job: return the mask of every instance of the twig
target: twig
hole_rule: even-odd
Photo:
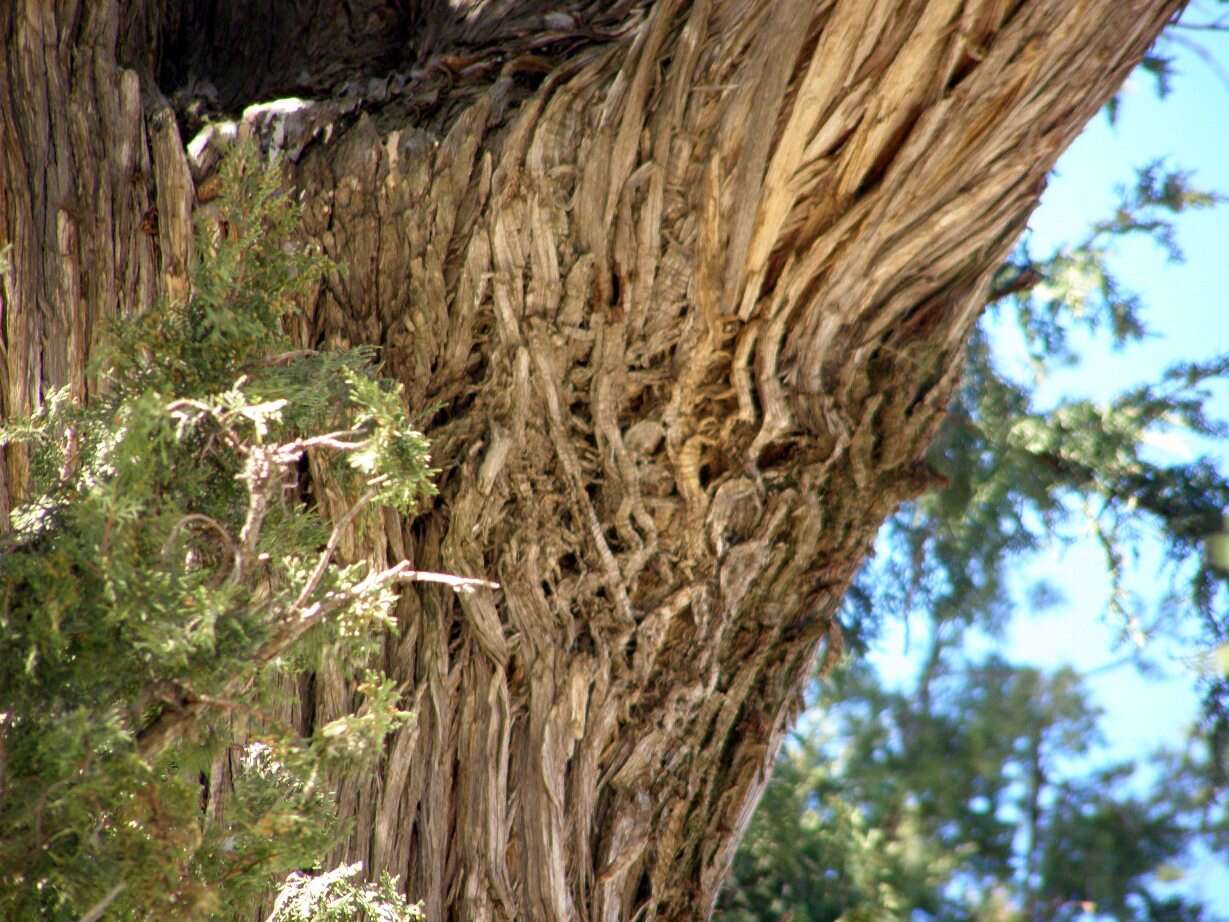
[[[316,590],[340,542],[345,530],[368,503],[373,499],[377,491],[370,487],[346,512],[340,520],[335,524],[327,544],[318,561],[316,566],[292,607],[297,609],[302,607]],[[384,478],[376,478],[373,484],[383,483]]]
[[[396,580],[409,564],[405,560],[391,568],[369,575],[357,584],[346,590],[334,593],[306,607],[296,604],[290,617],[283,620],[280,626],[250,658],[256,666],[263,666],[276,657],[329,614]],[[224,694],[231,694],[239,690],[242,684],[237,679],[225,687]],[[301,613],[296,616],[293,612],[301,609]]]
[[[232,567],[238,563],[238,551],[232,538],[227,530],[213,518],[200,513],[189,513],[181,518],[171,529],[161,551],[164,559],[168,556],[178,535],[192,523],[202,523],[216,531],[221,537],[223,544],[232,557]],[[221,572],[215,575],[213,584],[215,588],[225,578]]]
[[[267,366],[274,366],[287,364],[298,359],[313,356],[318,354],[317,350],[311,349],[299,349],[292,350],[268,357],[261,363]]]
[[[367,442],[347,442],[327,436],[318,436],[300,442],[299,444],[304,448],[324,447],[333,448],[342,451],[353,451],[364,447]]]
[[[234,584],[241,582],[255,553],[261,526],[267,513],[275,472],[283,473],[283,465],[278,463],[277,448],[253,447],[249,452],[243,473],[238,477],[248,483],[249,504],[244,523],[241,529],[230,580]]]
[[[459,592],[472,591],[478,588],[500,589],[499,583],[476,578],[461,577],[435,572],[410,570],[408,561],[402,561],[394,566],[370,575],[347,590],[334,593],[306,607],[297,604],[280,626],[250,658],[251,665],[263,666],[275,658],[328,615],[391,583],[431,582],[445,585]],[[142,756],[149,757],[158,753],[169,743],[179,728],[196,720],[207,706],[229,707],[234,696],[243,692],[252,682],[251,674],[242,674],[229,681],[217,696],[192,695],[183,705],[163,711],[153,722],[138,733],[138,751]]]
[[[126,883],[122,882],[117,884],[100,900],[81,917],[77,922],[95,922],[102,918],[103,914],[114,900],[126,889]]]
[[[1229,74],[1211,52],[1201,44],[1184,36],[1172,35],[1171,40],[1196,54],[1213,73],[1225,87],[1229,89]],[[1207,23],[1204,28],[1210,31],[1229,31],[1225,26],[1216,26]],[[1198,28],[1198,26],[1182,26],[1189,29]]]

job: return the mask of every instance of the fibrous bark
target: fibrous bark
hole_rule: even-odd
[[[934,482],[922,459],[960,372],[960,354],[993,272],[1024,224],[1055,158],[1118,85],[1180,3],[1136,0],[715,0],[595,3],[235,3],[59,4],[23,0],[2,13],[0,241],[15,244],[3,290],[3,412],[29,411],[54,386],[88,394],[84,365],[98,319],[184,287],[192,204],[204,199],[221,130],[213,126],[186,153],[181,131],[286,92],[310,97],[306,103],[248,111],[244,128],[287,152],[290,179],[303,192],[307,229],[346,270],[326,280],[296,329],[304,345],[373,343],[428,424],[441,474],[435,508],[355,538],[350,554],[499,580],[503,592],[405,591],[385,655],[418,718],[391,739],[379,776],[341,779],[338,800],[357,823],[341,857],[397,874],[431,919],[705,919],[819,651],[840,649],[833,613],[884,516]],[[353,703],[338,674],[323,670],[304,685],[303,726],[335,718]],[[19,495],[23,456],[9,449],[0,505]]]

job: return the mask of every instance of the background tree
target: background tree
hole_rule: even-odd
[[[427,416],[441,477],[436,505],[410,520],[386,519],[347,535],[343,556],[497,578],[503,594],[404,591],[382,656],[417,717],[394,732],[377,770],[339,773],[335,796],[354,831],[333,858],[399,874],[433,919],[703,918],[709,911],[821,646],[839,648],[836,609],[885,516],[938,481],[923,459],[963,371],[966,338],[1057,154],[1115,90],[1179,3],[676,2],[267,4],[146,2],[50,5],[30,0],[0,10],[5,62],[0,69],[0,241],[13,243],[5,282],[4,415],[31,414],[55,387],[82,401],[99,391],[86,369],[101,319],[190,291],[191,211],[211,199],[218,148],[243,129],[286,151],[309,233],[346,272],[328,272],[291,325],[298,346],[374,344],[413,413]],[[349,712],[354,689],[334,658],[303,683],[305,723],[320,727]],[[30,459],[6,448],[2,513],[25,495]],[[239,114],[245,127],[213,125],[185,146],[201,121]],[[316,497],[334,515],[345,506],[322,479]],[[312,100],[244,109],[291,92]]]

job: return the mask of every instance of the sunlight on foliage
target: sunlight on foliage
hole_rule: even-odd
[[[303,637],[346,669],[361,673],[391,620],[392,587],[408,573],[403,565],[382,572],[334,559],[343,531],[362,509],[375,503],[408,512],[434,492],[427,442],[407,421],[399,388],[377,377],[370,350],[319,352],[292,349],[281,322],[328,265],[316,250],[297,242],[298,215],[276,168],[261,166],[254,151],[240,146],[223,165],[219,216],[200,228],[190,297],[114,323],[91,373],[98,384],[85,405],[53,393],[34,416],[5,424],[0,443],[26,443],[34,479],[0,556],[0,681],[4,797],[0,805],[0,917],[67,919],[104,911],[108,917],[205,918],[246,906],[290,870],[315,867],[343,833],[326,769],[356,771],[380,755],[386,735],[407,720],[398,688],[383,673],[365,672],[358,687],[360,709],[303,739],[277,712],[278,667],[300,657]],[[334,875],[318,888],[299,874],[282,911],[285,919],[418,918],[387,883],[357,888]],[[352,505],[336,525],[321,517],[300,485],[308,454],[353,495]],[[229,756],[229,721],[248,726],[250,735],[222,807],[220,781]]]
[[[361,865],[351,863],[314,876],[293,872],[286,880],[267,922],[347,922],[364,918],[370,922],[416,922],[424,918],[419,906],[407,904],[397,891],[396,879],[384,874],[376,884],[355,885],[350,880],[361,872]]]

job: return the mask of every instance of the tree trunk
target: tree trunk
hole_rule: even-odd
[[[208,198],[215,132],[184,151],[200,119],[292,93],[315,100],[293,112],[248,111],[247,128],[286,152],[291,179],[304,194],[307,229],[346,270],[326,280],[295,331],[304,343],[373,343],[424,419],[441,475],[434,508],[353,541],[352,556],[409,557],[417,566],[498,579],[502,593],[407,589],[385,657],[418,717],[391,739],[378,776],[340,779],[337,799],[356,825],[341,858],[397,874],[433,920],[706,919],[819,650],[840,652],[835,608],[885,516],[936,481],[922,459],[960,373],[962,349],[995,269],[1024,225],[1057,156],[1119,84],[1181,2],[1174,0],[608,0],[213,2],[18,0],[0,7],[0,245],[14,245],[1,292],[0,411],[28,412],[57,386],[88,396],[86,364],[99,319],[185,290],[192,209]],[[345,713],[352,693],[325,670],[303,684],[304,727]],[[20,498],[26,460],[10,447],[0,468],[0,514]]]

